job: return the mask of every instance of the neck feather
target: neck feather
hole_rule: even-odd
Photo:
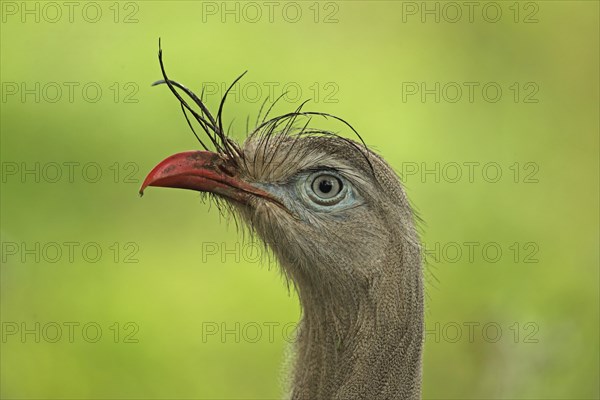
[[[299,326],[296,360],[293,376],[291,399],[347,399],[351,398],[386,399],[419,399],[421,389],[421,357],[423,337],[423,293],[421,271],[421,259],[418,249],[402,246],[390,251],[390,256],[376,265],[365,266],[367,270],[382,271],[376,275],[355,277],[346,280],[353,283],[342,288],[334,282],[321,281],[317,286],[299,273],[293,278],[297,285],[304,316]]]

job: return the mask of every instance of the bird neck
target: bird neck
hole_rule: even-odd
[[[292,385],[291,399],[367,398],[372,399],[420,399],[421,379],[421,357],[423,337],[423,296],[419,254],[413,254],[411,258],[416,265],[408,265],[404,260],[394,268],[378,275],[354,277],[341,287],[333,282],[323,282],[319,285],[297,282],[303,314],[298,333],[296,361]],[[367,266],[379,270],[381,265]]]

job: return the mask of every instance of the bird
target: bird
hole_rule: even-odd
[[[368,147],[355,129],[343,119],[327,113],[303,111],[303,104],[292,112],[268,118],[275,100],[263,117],[261,108],[255,129],[250,129],[243,143],[239,143],[223,130],[222,111],[228,92],[245,73],[236,79],[222,97],[216,117],[212,115],[203,101],[188,88],[167,76],[159,43],[159,58],[163,78],[154,85],[166,85],[177,98],[187,121],[203,149],[181,152],[168,157],[156,165],[148,174],[139,191],[141,196],[147,187],[163,187],[193,190],[203,193],[215,201],[221,212],[232,216],[261,240],[276,259],[286,281],[292,285],[298,297],[302,312],[298,325],[293,362],[286,397],[294,400],[357,399],[421,399],[424,328],[424,300],[422,251],[417,226],[418,218],[395,171],[382,157]],[[350,139],[334,132],[308,127],[313,118],[332,119],[350,127],[359,139]],[[189,118],[190,113],[204,131],[215,149],[209,149],[196,132]]]

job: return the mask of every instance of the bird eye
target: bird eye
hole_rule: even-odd
[[[336,196],[341,190],[342,184],[340,180],[336,177],[329,175],[324,174],[316,177],[312,183],[312,189],[315,194],[321,198],[325,199],[329,199]]]
[[[313,175],[308,179],[311,179],[309,194],[312,200],[320,204],[327,205],[331,205],[337,203],[342,199],[345,192],[343,183],[341,179],[334,175],[329,173],[317,173],[319,174]]]

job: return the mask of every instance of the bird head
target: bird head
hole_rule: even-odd
[[[326,131],[283,132],[269,136],[253,134],[241,146],[228,141],[229,150],[219,152],[191,151],[175,154],[162,161],[148,174],[141,188],[141,194],[148,186],[188,189],[212,194],[215,200],[228,206],[227,210],[240,216],[246,223],[276,255],[288,276],[300,287],[328,289],[330,295],[340,295],[339,291],[354,292],[359,285],[365,288],[384,271],[386,251],[395,238],[410,236],[405,228],[412,225],[409,220],[406,198],[393,171],[381,158],[358,143]],[[406,224],[398,223],[398,217],[406,219]],[[312,295],[324,296],[323,292]]]
[[[205,131],[215,150],[210,152],[200,138],[196,136],[206,151],[188,151],[169,156],[153,168],[142,184],[140,195],[148,186],[187,189],[211,194],[212,199],[245,222],[248,228],[266,244],[279,260],[286,277],[290,278],[304,298],[336,298],[355,297],[356,291],[367,291],[379,278],[393,279],[402,269],[390,261],[390,255],[413,256],[419,247],[413,225],[411,210],[399,179],[388,164],[366,146],[356,131],[346,121],[329,114],[301,111],[302,105],[293,112],[268,119],[269,110],[241,145],[226,135],[222,127],[221,114],[228,91],[224,95],[215,119],[199,97],[184,86],[168,78],[159,54],[164,79],[155,84],[167,84],[180,103],[189,124],[187,113],[191,113]],[[309,128],[309,122],[314,116],[338,120],[353,131],[361,141],[354,141],[329,131]],[[195,111],[180,94],[185,94],[196,103]]]

